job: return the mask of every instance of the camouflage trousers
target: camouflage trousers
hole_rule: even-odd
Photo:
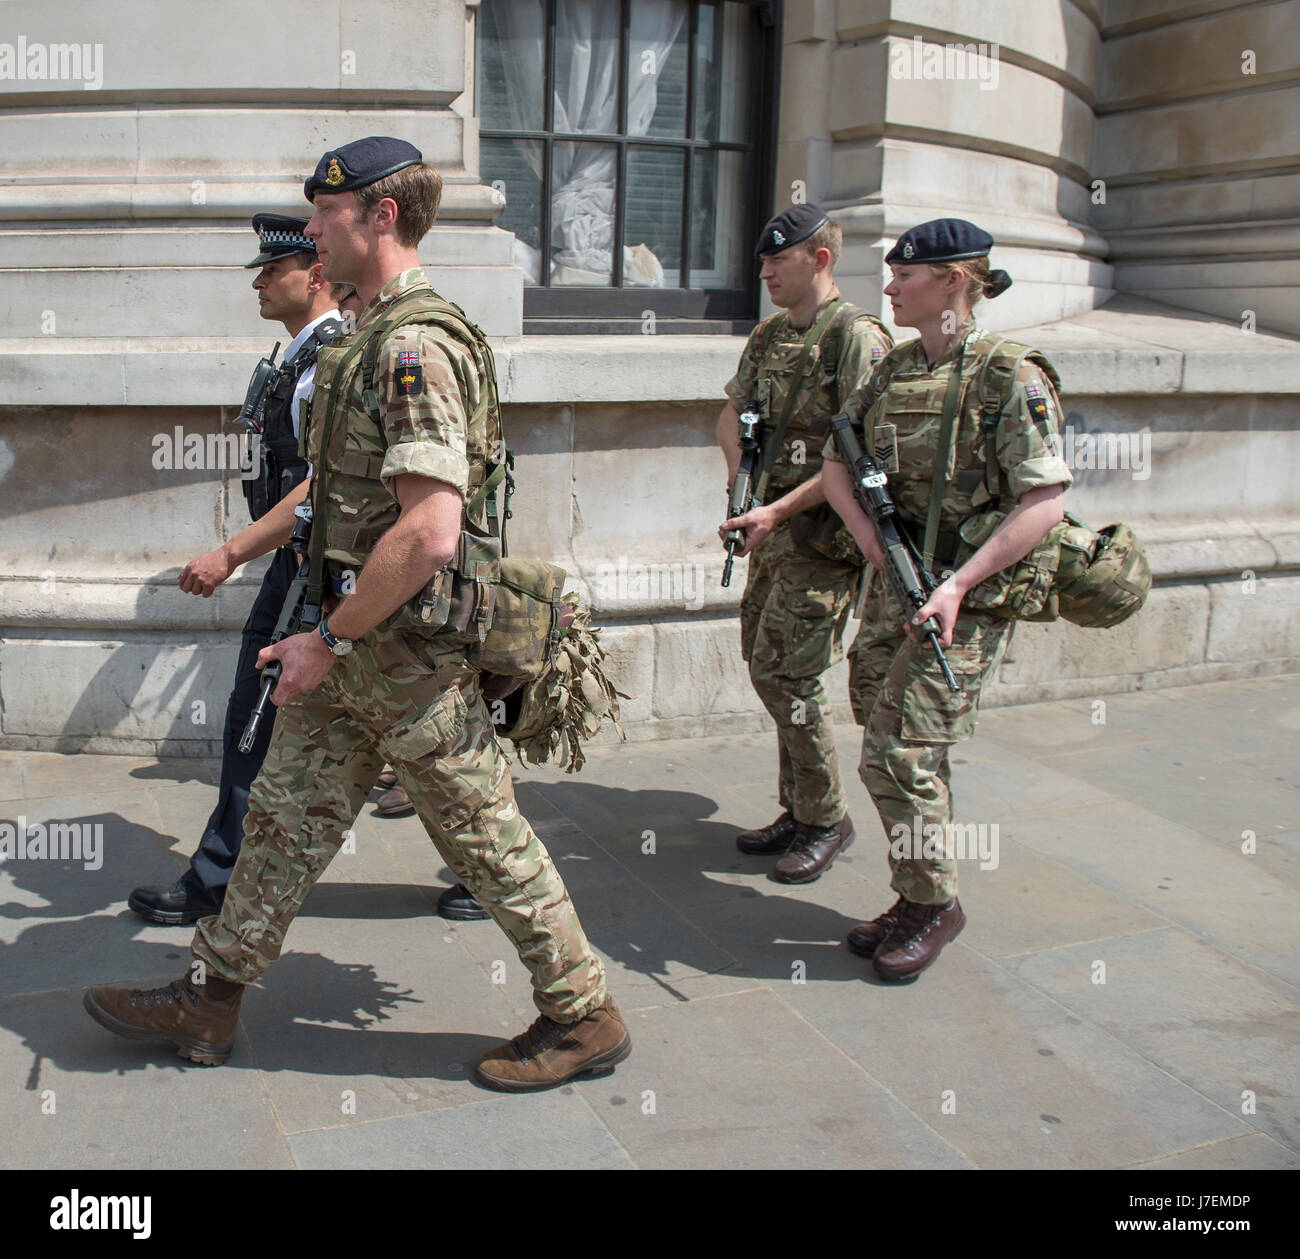
[[[949,692],[930,644],[913,642],[904,631],[905,614],[881,575],[873,573],[864,604],[860,631],[850,650],[850,696],[856,719],[865,729],[859,773],[875,804],[890,844],[891,885],[898,894],[920,904],[944,904],[957,894],[957,863],[952,857],[952,803],[949,756],[951,746],[973,735],[982,685],[999,662],[1012,635],[1015,622],[962,613],[957,618],[952,645],[944,651],[962,693]]]
[[[280,709],[267,759],[252,788],[243,841],[220,914],[199,921],[191,951],[212,972],[232,982],[251,983],[279,956],[287,931],[310,890],[339,849],[386,759],[392,765],[442,859],[508,936],[531,975],[537,1009],[559,1022],[577,1021],[605,1000],[604,968],[592,952],[560,876],[543,845],[518,810],[505,755],[496,742],[475,671],[460,656],[440,655],[416,636],[379,629],[365,635],[314,691],[295,697]]]
[[[778,726],[780,803],[797,821],[809,826],[830,826],[844,816],[846,807],[822,674],[843,656],[842,637],[857,583],[858,568],[825,559],[805,556],[793,546],[788,523],[782,522],[750,557],[748,580],[740,609],[742,649],[755,691]]]

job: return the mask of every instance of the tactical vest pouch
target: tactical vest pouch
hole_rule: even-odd
[[[792,544],[802,554],[811,558],[820,558],[854,567],[861,567],[866,562],[851,533],[842,523],[839,516],[829,503],[823,503],[814,508],[797,514],[790,519],[790,532]]]
[[[428,585],[389,618],[389,628],[417,633],[449,642],[482,643],[488,634],[493,618],[502,563],[500,538],[462,531],[455,560],[436,573]]]

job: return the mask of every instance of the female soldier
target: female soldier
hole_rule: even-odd
[[[865,727],[860,773],[888,833],[896,903],[880,917],[854,928],[847,941],[886,980],[913,980],[962,929],[966,920],[956,897],[949,759],[951,745],[973,734],[981,687],[1002,657],[1015,622],[1005,614],[1018,606],[1036,611],[1015,567],[1063,518],[1062,495],[1071,478],[1060,448],[1056,373],[1041,355],[977,328],[970,309],[981,296],[994,297],[1011,285],[1008,274],[987,268],[992,236],[962,219],[927,221],[904,234],[886,257],[894,275],[884,291],[891,300],[895,325],[916,328],[920,337],[894,347],[844,409],[884,473],[903,528],[911,535],[930,572],[945,576],[912,621],[883,578],[883,553],[874,527],[853,496],[850,471],[830,441],[823,473],[826,494],[873,565],[859,635],[851,650],[851,697],[857,721]],[[933,615],[960,693],[950,692],[931,646],[912,637],[912,629]]]

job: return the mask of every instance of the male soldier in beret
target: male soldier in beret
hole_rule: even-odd
[[[717,435],[726,460],[729,486],[739,465],[738,417],[751,401],[757,402],[765,420],[754,510],[723,523],[720,533],[742,528],[751,560],[741,608],[741,645],[754,688],[777,725],[780,816],[769,825],[739,834],[737,847],[747,854],[781,854],[772,875],[785,884],[815,881],[855,836],[842,787],[822,674],[842,656],[842,636],[864,559],[825,502],[820,473],[823,446],[839,406],[864,383],[893,341],[879,320],[841,299],[832,274],[841,250],[842,230],[815,205],[804,203],[776,216],[763,229],[756,252],[771,300],[783,311],[762,321],[751,333],[718,420]]]
[[[263,429],[257,444],[258,464],[242,483],[254,523],[217,548],[189,562],[177,579],[181,590],[207,598],[237,567],[265,553],[306,492],[307,463],[298,457],[299,414],[311,398],[318,351],[344,327],[338,307],[351,286],[324,281],[314,242],[303,233],[307,219],[262,212],[251,219],[261,248],[245,269],[258,269],[251,285],[258,296],[261,318],[281,323],[291,339],[264,396]],[[269,747],[273,721],[263,722],[252,750],[244,754],[237,747],[261,688],[256,657],[269,642],[298,562],[291,549],[282,546],[274,553],[244,627],[234,684],[226,709],[219,797],[187,870],[171,887],[143,886],[131,891],[127,905],[148,921],[168,925],[187,924],[219,911],[240,846],[249,791]]]
[[[418,264],[417,246],[436,216],[442,181],[411,144],[387,137],[369,137],[325,153],[304,188],[316,211],[307,228],[329,278],[354,283],[365,305],[353,336],[322,353],[307,445],[313,467],[310,601],[329,583],[346,597],[328,601],[317,631],[293,635],[261,652],[260,664],[282,663],[273,699],[281,708],[268,758],[253,788],[243,845],[220,916],[200,921],[192,945],[195,968],[163,989],[100,987],[86,992],[85,1007],[99,1023],[125,1037],[167,1040],[194,1061],[216,1066],[230,1054],[243,992],[280,953],[285,933],[310,889],[335,854],[386,758],[398,774],[441,856],[512,941],[531,976],[540,1016],[528,1030],[481,1056],[476,1078],[489,1087],[516,1092],[550,1088],[582,1075],[608,1072],[630,1052],[630,1039],[556,867],[516,806],[511,779],[463,640],[424,633],[407,604],[456,558],[464,528],[488,529],[489,461],[501,433],[491,353],[479,330],[433,292]]]

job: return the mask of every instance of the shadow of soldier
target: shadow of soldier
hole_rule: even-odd
[[[520,807],[545,842],[566,881],[590,939],[607,957],[683,1002],[693,990],[703,996],[702,976],[725,975],[788,982],[794,976],[836,981],[862,980],[865,964],[844,948],[844,936],[861,918],[851,918],[815,900],[830,878],[844,877],[843,857],[814,888],[780,885],[767,877],[775,858],[748,857],[735,850],[736,826],[709,820],[719,809],[715,800],[695,792],[611,787],[591,782],[519,782]]]
[[[94,858],[87,863],[88,842],[82,845],[80,859],[11,855],[0,868],[0,1025],[19,1037],[30,1058],[19,1072],[26,1090],[40,1090],[42,1067],[49,1062],[61,1070],[126,1073],[161,1063],[186,1066],[168,1046],[124,1041],[94,1024],[81,1007],[83,989],[108,982],[151,987],[178,977],[190,963],[190,928],[153,928],[122,907],[123,888],[131,886],[132,873],[150,864],[168,837],[112,812],[58,820],[100,839]],[[314,1070],[356,1071],[363,1061],[418,1064],[425,1075],[431,1062],[460,1063],[476,1045],[478,1053],[492,1041],[484,1037],[447,1036],[449,1047],[435,1052],[425,1038],[403,1033],[398,1041],[419,1040],[409,1051],[374,1044],[371,1028],[405,1004],[419,1002],[368,964],[341,964],[317,954],[287,954],[268,975],[276,1000],[257,999],[256,1008],[269,1044],[282,1034],[293,1046],[293,1060],[258,1061],[262,1070],[311,1063]],[[344,1030],[311,1029],[302,1045],[299,1019],[343,1025]],[[254,1063],[237,1049],[231,1064],[251,1069]],[[446,1078],[460,1078],[449,1066]],[[162,932],[170,939],[146,938]]]

